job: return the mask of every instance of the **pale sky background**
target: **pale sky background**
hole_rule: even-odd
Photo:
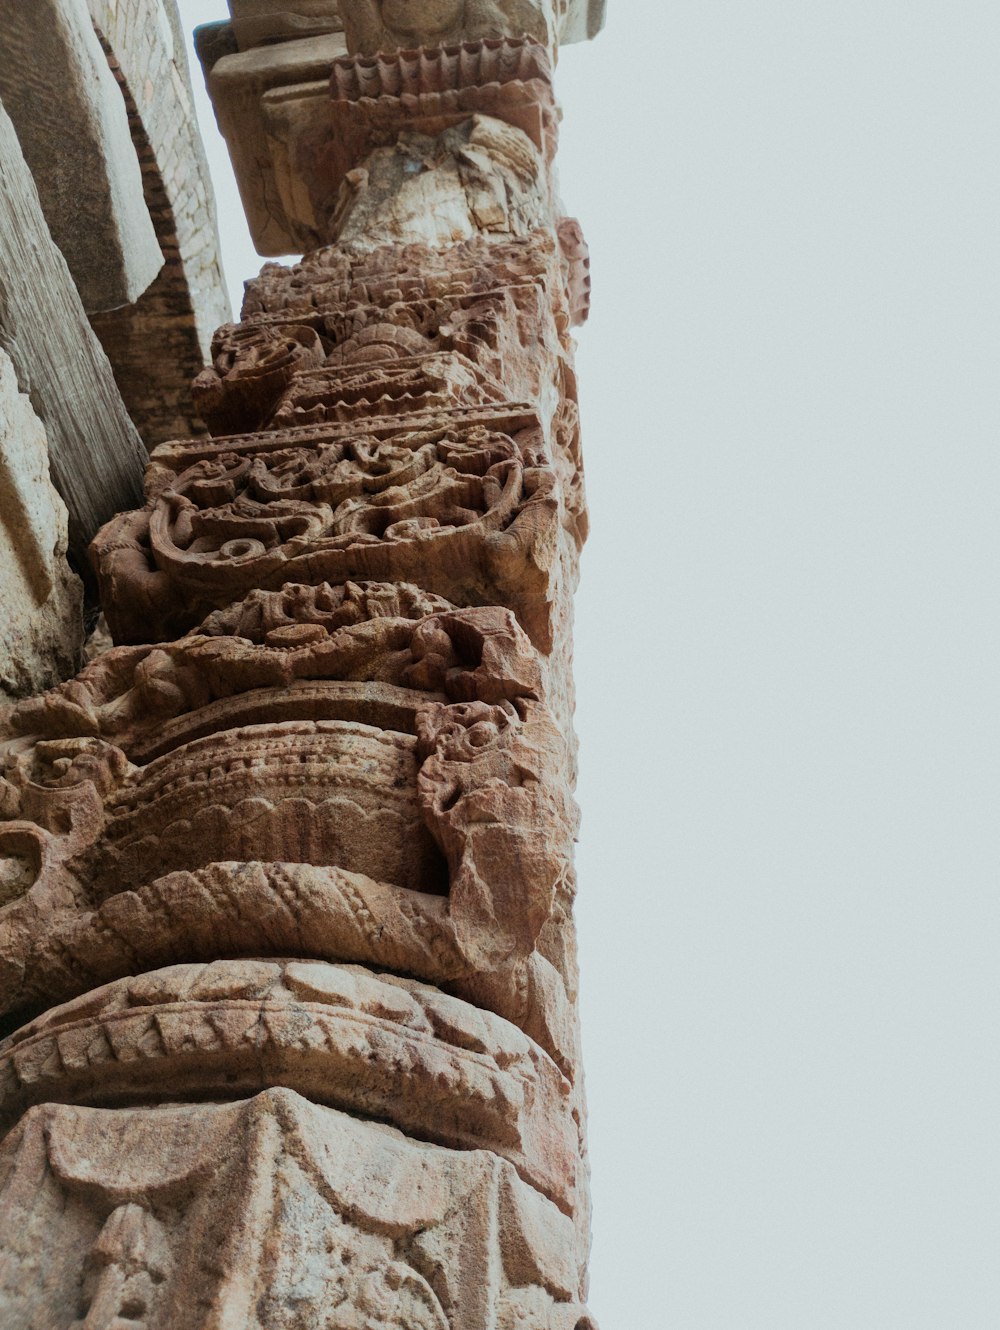
[[[592,530],[577,605],[578,729],[581,741],[580,932],[595,1215],[591,1305],[604,1330],[996,1330],[1000,1325],[1000,912],[997,889],[997,426],[1000,413],[1000,11],[995,0],[609,0],[608,29],[595,43],[565,49],[557,75],[565,112],[559,172],[567,211],[581,218],[593,252],[594,304],[578,348]],[[227,270],[234,287],[257,269],[227,164],[206,118]],[[186,26],[225,15],[225,0],[180,0]]]

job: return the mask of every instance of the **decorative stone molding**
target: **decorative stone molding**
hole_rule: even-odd
[[[28,395],[46,433],[52,479],[68,511],[69,548],[81,573],[86,570],[86,546],[99,526],[114,513],[137,502],[146,452],[121,400],[108,359],[90,327],[75,284],[62,255],[51,237],[33,178],[22,153],[13,124],[0,103],[0,345],[13,363],[20,391]]]

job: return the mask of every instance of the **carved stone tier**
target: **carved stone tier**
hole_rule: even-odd
[[[417,49],[397,50],[397,43],[362,43],[364,53],[350,54],[336,34],[222,55],[214,44],[202,44],[202,59],[221,130],[226,139],[256,246],[266,256],[309,250],[337,239],[380,241],[376,223],[384,227],[383,240],[395,240],[393,210],[406,209],[406,226],[421,226],[429,244],[444,244],[483,232],[529,230],[558,208],[545,167],[551,166],[556,151],[558,115],[551,84],[551,63],[542,37],[509,34],[493,23],[482,40],[470,40],[467,30],[453,45],[416,42]],[[520,177],[520,199],[510,198],[511,185]],[[439,196],[429,208],[431,184]],[[543,191],[540,198],[531,197],[535,184]]]
[[[290,585],[212,614],[196,633],[164,647],[117,648],[98,658],[72,682],[16,708],[10,724],[24,736],[8,745],[0,850],[12,867],[0,924],[0,1012],[26,1012],[147,964],[211,958],[228,928],[227,954],[306,952],[330,960],[380,961],[433,983],[452,982],[519,1024],[529,1019],[526,984],[538,995],[531,1029],[562,1066],[574,1062],[560,1012],[575,983],[572,962],[554,942],[572,894],[571,852],[576,813],[562,789],[566,747],[540,701],[541,663],[510,611],[497,608],[460,610],[414,586],[365,583],[339,587]],[[522,974],[509,993],[488,976]]]
[[[216,429],[258,432],[160,446],[152,456],[147,509],[115,519],[95,541],[95,558],[110,626],[118,641],[162,640],[190,628],[203,614],[257,587],[276,588],[288,581],[411,580],[459,605],[509,604],[541,650],[552,650],[586,529],[574,381],[567,345],[570,302],[578,285],[563,266],[553,234],[546,232],[492,245],[479,240],[441,252],[422,246],[381,249],[354,258],[324,250],[294,270],[270,269],[248,291],[245,323],[219,331],[213,366],[195,384],[199,408]]]
[[[48,1104],[30,1110],[0,1147],[0,1302],[17,1307],[21,1326],[141,1325],[144,1330],[307,1330],[367,1326],[390,1330],[594,1330],[582,1304],[573,1225],[557,1206],[519,1178],[514,1166],[490,1151],[458,1151],[416,1141],[387,1125],[359,1120],[282,1087],[239,1103],[109,1110]],[[45,1251],[45,1279],[38,1279],[38,1253]]]

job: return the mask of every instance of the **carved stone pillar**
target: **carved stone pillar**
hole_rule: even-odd
[[[573,933],[571,599],[586,526],[570,329],[587,314],[587,256],[577,224],[562,217],[551,176],[557,124],[548,48],[596,20],[565,0],[279,3],[233,3],[238,33],[299,47],[342,41],[323,78],[256,90],[284,209],[280,223],[314,239],[300,265],[269,265],[248,287],[241,323],[220,329],[195,397],[214,436],[158,446],[147,471],[147,504],[104,527],[92,548],[114,646],[69,683],[17,708],[2,786],[0,932],[0,1133],[0,1306],[5,1327],[121,1330],[592,1330],[585,1304],[589,1220]]]

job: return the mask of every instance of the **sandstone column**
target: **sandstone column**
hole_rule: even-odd
[[[570,329],[587,314],[587,256],[578,225],[562,217],[552,178],[557,122],[550,67],[560,38],[594,31],[595,7],[551,0],[232,1],[235,27],[208,40],[211,88],[241,89],[247,133],[259,146],[243,199],[274,199],[269,232],[306,238],[309,252],[295,268],[270,265],[248,287],[241,323],[220,329],[195,399],[214,436],[159,445],[147,471],[147,505],[105,526],[92,549],[115,646],[65,685],[17,708],[0,793],[0,1010],[6,1013],[0,1071],[0,1319],[8,1327],[185,1330],[593,1330],[585,1305],[589,1223],[573,936],[571,602],[585,520]]]

